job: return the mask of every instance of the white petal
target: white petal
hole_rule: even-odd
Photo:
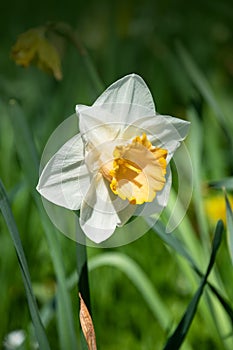
[[[113,84],[98,98],[91,108],[92,110],[92,116],[98,119],[104,123],[120,123],[121,125],[127,125],[140,118],[155,114],[155,108],[152,96],[147,86],[141,77],[135,74],[131,74],[124,77]],[[77,106],[76,111],[82,118],[82,114],[84,111],[82,106]],[[82,120],[80,124],[82,125]]]
[[[80,208],[81,202],[85,194],[90,183],[89,173],[83,161],[84,160],[83,153],[83,143],[79,133],[65,143],[50,160],[42,171],[37,188],[39,193],[48,200],[56,204],[72,210],[77,210]]]
[[[98,106],[94,107],[90,107],[83,105],[76,105],[76,112],[79,118],[79,128],[81,135],[85,142],[90,143],[96,146],[106,141],[109,141],[115,139],[119,133],[120,124],[117,120],[116,116],[114,116],[103,108]]]
[[[107,104],[99,106],[94,105],[90,107],[81,105],[76,105],[76,112],[79,117],[79,126],[80,132],[85,142],[90,143],[96,146],[104,142],[116,139],[121,137],[123,131],[130,125],[135,122],[140,123],[140,120],[146,117],[151,115],[151,110],[145,107],[138,105],[131,105],[120,103],[114,104],[114,108],[110,111]]]
[[[80,218],[80,224],[86,236],[96,243],[99,243],[109,238],[114,232],[117,226],[123,225],[133,214],[136,208],[135,206],[130,205],[127,201],[123,201],[112,193],[109,187],[109,183],[99,174],[93,179],[91,185],[86,195],[81,207]]]
[[[144,132],[147,134],[148,138],[155,146],[169,150],[168,151],[167,162],[169,162],[175,151],[179,146],[181,141],[184,140],[187,135],[189,129],[190,123],[182,119],[176,118],[169,116],[161,115],[157,114],[156,116],[152,117],[147,117],[134,122],[133,124],[126,129],[123,135],[124,138],[132,138],[136,135],[140,135]]]
[[[135,74],[131,74],[124,77],[117,81],[107,88],[99,98],[95,101],[94,105],[97,106],[97,105],[110,104],[109,108],[114,108],[114,104],[133,104],[144,107],[147,109],[150,109],[152,115],[155,114],[155,108],[152,96],[146,84],[143,79],[139,76]]]

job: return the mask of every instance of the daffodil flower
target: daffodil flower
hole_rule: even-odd
[[[104,241],[113,234],[117,226],[122,226],[129,220],[132,215],[147,215],[159,212],[167,205],[171,184],[171,175],[169,163],[175,151],[187,134],[189,126],[189,122],[176,118],[157,114],[150,91],[141,77],[135,74],[131,74],[124,77],[108,87],[92,106],[76,105],[79,128],[79,132],[62,146],[54,155],[47,164],[41,174],[37,188],[41,195],[51,202],[72,210],[80,210],[80,225],[86,236],[96,243]]]
[[[46,27],[36,27],[38,28],[33,28],[21,34],[15,44],[12,48],[11,53],[12,58],[15,60],[16,64],[20,65],[27,68],[30,64],[34,63],[41,69],[47,72],[51,72],[57,80],[62,80],[61,64],[59,55],[58,51],[54,45],[45,37]]]

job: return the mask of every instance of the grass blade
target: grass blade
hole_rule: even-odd
[[[225,117],[223,114],[221,109],[216,101],[216,99],[212,90],[207,80],[195,63],[190,55],[181,43],[177,43],[176,47],[180,58],[191,80],[206,101],[212,108],[216,114],[216,115],[219,119],[220,123],[225,122]]]
[[[36,302],[33,292],[31,282],[29,271],[27,263],[20,238],[16,224],[13,216],[4,186],[0,179],[0,207],[4,218],[8,227],[17,255],[22,275],[27,297],[29,309],[34,327],[36,336],[40,349],[49,350],[50,348],[48,341],[40,316]]]
[[[87,50],[84,46],[80,38],[79,34],[72,29],[67,23],[62,22],[58,22],[56,23],[50,23],[50,28],[56,32],[54,33],[56,33],[67,38],[74,46],[81,57],[87,73],[97,95],[102,93],[105,87],[99,75]]]
[[[121,253],[112,252],[110,253],[104,253],[95,257],[89,260],[89,272],[99,267],[107,265],[108,266],[113,266],[125,273],[139,291],[143,297],[155,317],[159,322],[163,329],[167,330],[171,323],[171,316],[169,311],[164,304],[155,290],[152,284],[144,272],[136,262],[127,256]]]
[[[22,110],[16,101],[11,101],[9,112],[15,137],[15,141],[17,146],[17,150],[26,179],[29,185],[30,189],[38,210],[47,240],[57,279],[58,285],[57,301],[58,301],[57,308],[59,336],[62,349],[77,350],[77,342],[72,310],[67,288],[66,283],[65,271],[63,263],[63,258],[61,248],[57,236],[57,231],[51,223],[43,207],[39,196],[35,189],[36,184],[39,171],[39,161],[34,143]]]
[[[156,233],[163,241],[165,243],[168,245],[180,255],[186,259],[191,265],[194,269],[194,271],[198,269],[194,261],[194,260],[189,253],[188,253],[180,239],[178,238],[173,234],[166,234],[166,228],[162,221],[158,220],[153,226],[152,228]],[[153,222],[151,218],[146,219],[149,224]]]
[[[229,304],[225,299],[212,284],[207,281],[208,286],[211,290],[213,293],[217,298],[225,310],[228,315],[230,319],[232,324],[233,324],[233,310]]]
[[[180,322],[174,332],[168,340],[163,350],[171,350],[175,349],[178,350],[182,344],[187,334],[191,324],[196,312],[199,301],[201,297],[208,278],[210,272],[214,264],[217,252],[221,242],[224,227],[222,221],[220,221],[217,223],[212,249],[212,251],[207,269],[205,274],[201,281],[200,285],[198,289],[185,312]]]
[[[207,219],[205,214],[202,189],[201,185],[202,181],[202,175],[201,171],[202,167],[202,155],[204,144],[204,140],[203,129],[199,118],[197,114],[195,109],[192,108],[188,110],[189,119],[191,123],[192,127],[189,140],[189,145],[190,155],[192,160],[193,170],[194,186],[195,190],[193,193],[193,202],[197,219],[198,228],[201,233],[200,238],[203,244],[203,248],[205,253],[203,257],[204,267],[207,262],[207,258],[209,251],[210,247],[208,226]]]
[[[227,238],[228,248],[232,263],[233,265],[233,214],[231,206],[228,198],[226,194],[225,196],[226,203],[226,207],[227,225]]]
[[[217,181],[213,181],[209,182],[209,187],[216,189],[220,189],[225,188],[227,190],[233,190],[233,177],[228,177]]]
[[[174,251],[186,259],[190,264],[193,269],[197,274],[199,277],[203,278],[204,275],[198,267],[193,259],[186,249],[183,245],[183,244],[174,234],[170,235],[171,234],[166,234],[165,231],[166,230],[165,226],[161,221],[157,221],[153,228],[158,236],[163,240],[163,242],[173,249]],[[216,287],[209,282],[207,281],[208,286],[212,292],[216,297],[217,298],[228,315],[233,325],[233,310],[230,305],[220,293],[216,288]],[[147,221],[150,222],[151,218],[148,218]]]

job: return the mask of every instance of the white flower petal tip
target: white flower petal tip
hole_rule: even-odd
[[[84,222],[80,222],[82,229],[86,236],[93,242],[97,244],[99,244],[105,241],[112,236],[115,230],[115,227],[110,230],[108,229],[103,229],[96,227],[89,226],[88,224]]]
[[[40,177],[37,189],[40,194],[51,202],[72,210],[80,210],[79,224],[85,235],[93,242],[100,244],[108,240],[114,233],[118,226],[120,231],[133,215],[158,217],[161,212],[168,202],[171,185],[171,175],[169,163],[174,153],[188,133],[190,122],[181,119],[156,113],[153,99],[150,91],[143,79],[138,74],[132,73],[118,80],[108,87],[99,97],[92,106],[76,105],[76,113],[79,126],[79,133],[65,143],[46,165]]]
[[[123,77],[110,85],[99,97],[95,102],[94,105],[101,105],[107,103],[130,103],[135,102],[136,104],[140,104],[142,98],[145,98],[145,96],[150,99],[150,103],[154,105],[151,93],[143,79],[138,75],[133,73]],[[141,92],[142,96],[138,96]]]

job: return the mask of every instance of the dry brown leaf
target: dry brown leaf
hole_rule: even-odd
[[[93,324],[92,319],[83,299],[82,298],[81,294],[79,292],[80,304],[80,322],[83,333],[87,342],[88,348],[88,350],[97,350],[95,333]]]

